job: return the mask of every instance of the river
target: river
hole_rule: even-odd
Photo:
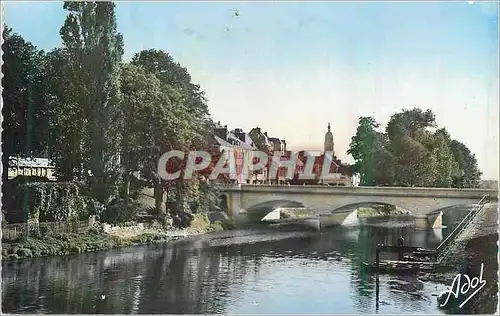
[[[172,314],[224,313],[241,314],[372,313],[409,314],[444,313],[438,307],[436,296],[447,288],[443,284],[421,280],[416,276],[397,276],[381,275],[378,308],[376,302],[375,277],[362,270],[360,262],[373,259],[375,245],[382,242],[395,244],[398,236],[402,235],[408,244],[431,248],[436,247],[467,210],[461,207],[444,212],[443,223],[449,228],[440,230],[418,230],[402,225],[373,225],[355,228],[333,227],[318,233],[280,230],[276,228],[260,227],[216,233],[193,237],[170,244],[161,244],[61,257],[26,259],[2,264],[2,312],[7,313],[123,313]]]

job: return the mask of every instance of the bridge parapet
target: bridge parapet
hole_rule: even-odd
[[[498,200],[498,189],[471,189],[441,188],[415,187],[339,187],[315,185],[309,185],[305,186],[297,185],[259,185],[243,184],[241,185],[225,185],[220,187],[221,191],[234,192],[234,191],[259,193],[282,194],[309,194],[348,195],[376,196],[429,197],[433,197],[464,198],[468,199],[473,198],[481,199],[484,195],[489,195],[491,200]]]
[[[492,201],[498,200],[498,190],[486,189],[423,188],[409,187],[341,187],[319,186],[277,185],[258,185],[240,184],[242,185],[219,186],[220,192],[226,195],[228,207],[232,216],[236,216],[251,213],[256,215],[261,212],[271,211],[273,207],[292,203],[309,208],[324,214],[328,213],[335,217],[337,222],[341,222],[348,215],[346,207],[367,203],[379,203],[393,205],[409,211],[415,218],[425,222],[435,222],[436,217],[441,216],[441,210],[455,205],[469,205],[477,203],[483,196],[488,195]],[[261,214],[263,218],[267,214]]]

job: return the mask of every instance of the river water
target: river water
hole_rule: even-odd
[[[421,280],[416,276],[394,276],[384,275],[380,277],[378,308],[376,302],[375,277],[361,269],[361,262],[373,260],[375,244],[380,243],[395,244],[398,236],[403,235],[407,244],[431,248],[435,248],[468,209],[462,208],[445,211],[443,223],[448,229],[420,231],[403,225],[373,225],[355,228],[333,227],[319,233],[281,230],[267,227],[257,227],[193,237],[170,244],[160,244],[62,257],[29,259],[2,264],[2,312],[7,313],[144,313],[152,314],[179,313],[297,314],[314,313],[385,313],[444,313],[438,308],[436,296],[447,288],[443,284]]]

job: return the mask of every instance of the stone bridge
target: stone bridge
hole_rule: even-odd
[[[244,185],[226,186],[220,186],[221,193],[225,196],[228,209],[231,216],[236,219],[243,216],[253,215],[262,218],[274,208],[279,207],[306,207],[314,210],[323,216],[329,216],[329,224],[341,224],[353,210],[346,211],[347,207],[365,203],[373,203],[393,205],[409,211],[419,221],[418,226],[424,225],[433,227],[440,224],[441,214],[443,209],[454,206],[475,204],[485,195],[489,196],[492,201],[498,201],[498,190],[492,189],[463,189],[441,188],[391,187],[343,187],[321,186],[300,186],[254,185],[242,184]]]

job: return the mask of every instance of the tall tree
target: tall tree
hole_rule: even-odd
[[[379,185],[390,186],[394,184],[395,172],[395,163],[396,161],[394,156],[390,149],[390,144],[387,135],[384,133],[377,132],[375,135],[376,142],[374,147],[373,158],[373,178],[374,184]]]
[[[77,102],[78,98],[78,82],[73,76],[69,57],[66,51],[60,49],[56,49],[47,54],[47,81],[49,97],[48,104],[50,111],[50,122],[49,129],[50,133],[49,144],[49,152],[51,160],[55,168],[55,176],[61,181],[84,180],[83,165],[84,146],[83,139],[85,129],[83,125],[84,108]]]
[[[165,88],[156,76],[146,71],[143,67],[125,63],[122,67],[121,80],[121,89],[123,97],[123,109],[125,117],[122,142],[122,157],[121,161],[124,168],[124,181],[123,194],[128,197],[131,176],[135,172],[140,171],[147,181],[157,182],[156,174],[158,159],[166,152],[170,150],[185,150],[184,140],[193,138],[194,132],[190,125],[189,112],[179,101],[175,96],[176,92],[169,88]]]
[[[2,86],[3,107],[2,112],[3,116],[2,149],[3,178],[5,182],[8,178],[8,172],[9,160],[16,156],[22,157],[45,156],[48,142],[48,120],[47,91],[45,83],[45,53],[26,41],[5,24],[2,36],[5,43],[2,44],[3,58],[2,73],[3,71]]]
[[[192,121],[192,127],[197,137],[190,140],[195,148],[199,148],[203,147],[212,131],[214,127],[214,122],[210,117],[204,91],[202,91],[199,85],[192,82],[192,78],[186,68],[175,62],[169,54],[161,50],[150,49],[141,51],[134,56],[131,64],[142,66],[148,71],[154,74],[163,84],[172,88],[179,92],[182,103],[189,110]]]
[[[204,94],[198,85],[193,83],[187,69],[175,62],[171,56],[163,51],[150,49],[142,51],[135,55],[132,60],[133,65],[140,66],[156,76],[162,84],[174,106],[180,112],[172,118],[176,120],[181,120],[186,124],[182,128],[173,130],[176,134],[187,133],[182,137],[176,136],[183,141],[175,144],[164,150],[185,150],[189,149],[200,150],[210,150],[214,123],[210,117]],[[188,203],[188,195],[203,199],[202,195],[192,194],[199,186],[197,185],[198,179],[194,179],[187,182],[181,179],[172,181],[165,181],[153,177],[157,210],[163,203],[163,197],[166,192],[169,206],[179,213],[189,210],[188,204],[197,204],[192,201]],[[185,161],[178,162],[175,168],[182,166]]]
[[[397,137],[401,137],[402,135],[406,135],[413,138],[415,134],[422,130],[427,128],[436,126],[435,117],[434,113],[429,109],[425,111],[419,108],[415,108],[408,110],[404,110],[391,116],[390,120],[387,125],[386,132],[388,136],[391,141]]]
[[[115,5],[111,2],[65,2],[64,7],[68,12],[65,22],[60,31],[63,45],[62,51],[68,59],[70,75],[74,92],[72,98],[63,104],[66,108],[64,112],[69,116],[74,105],[81,107],[80,117],[74,123],[79,125],[83,130],[82,145],[82,166],[91,189],[92,195],[99,201],[105,204],[115,195],[119,184],[119,155],[123,113],[120,108],[119,69],[121,58],[123,54],[123,45],[122,36],[117,32],[116,27]]]
[[[475,188],[479,187],[482,174],[478,167],[475,155],[471,153],[467,146],[460,142],[452,139],[450,135],[445,128],[438,129],[435,134],[440,137],[446,142],[449,152],[453,157],[456,164],[456,169],[453,175],[452,186],[459,188]]]
[[[373,158],[376,146],[377,146],[377,133],[375,129],[381,125],[371,117],[359,117],[356,135],[352,137],[347,154],[351,155],[355,161],[355,171],[361,175],[361,185],[373,185],[373,171],[374,163]]]
[[[402,186],[432,186],[435,181],[436,166],[436,162],[429,147],[432,142],[432,134],[426,129],[436,126],[435,120],[435,116],[431,110],[424,111],[419,108],[415,108],[408,110],[404,110],[391,116],[386,128],[386,133],[389,139],[391,151],[395,158],[395,173],[394,177],[395,185]]]
[[[480,184],[482,173],[479,169],[475,155],[471,153],[469,149],[462,143],[455,140],[452,140],[450,144],[451,151],[457,162],[459,166],[460,172],[455,178],[453,182],[453,186],[459,188],[478,188]]]

